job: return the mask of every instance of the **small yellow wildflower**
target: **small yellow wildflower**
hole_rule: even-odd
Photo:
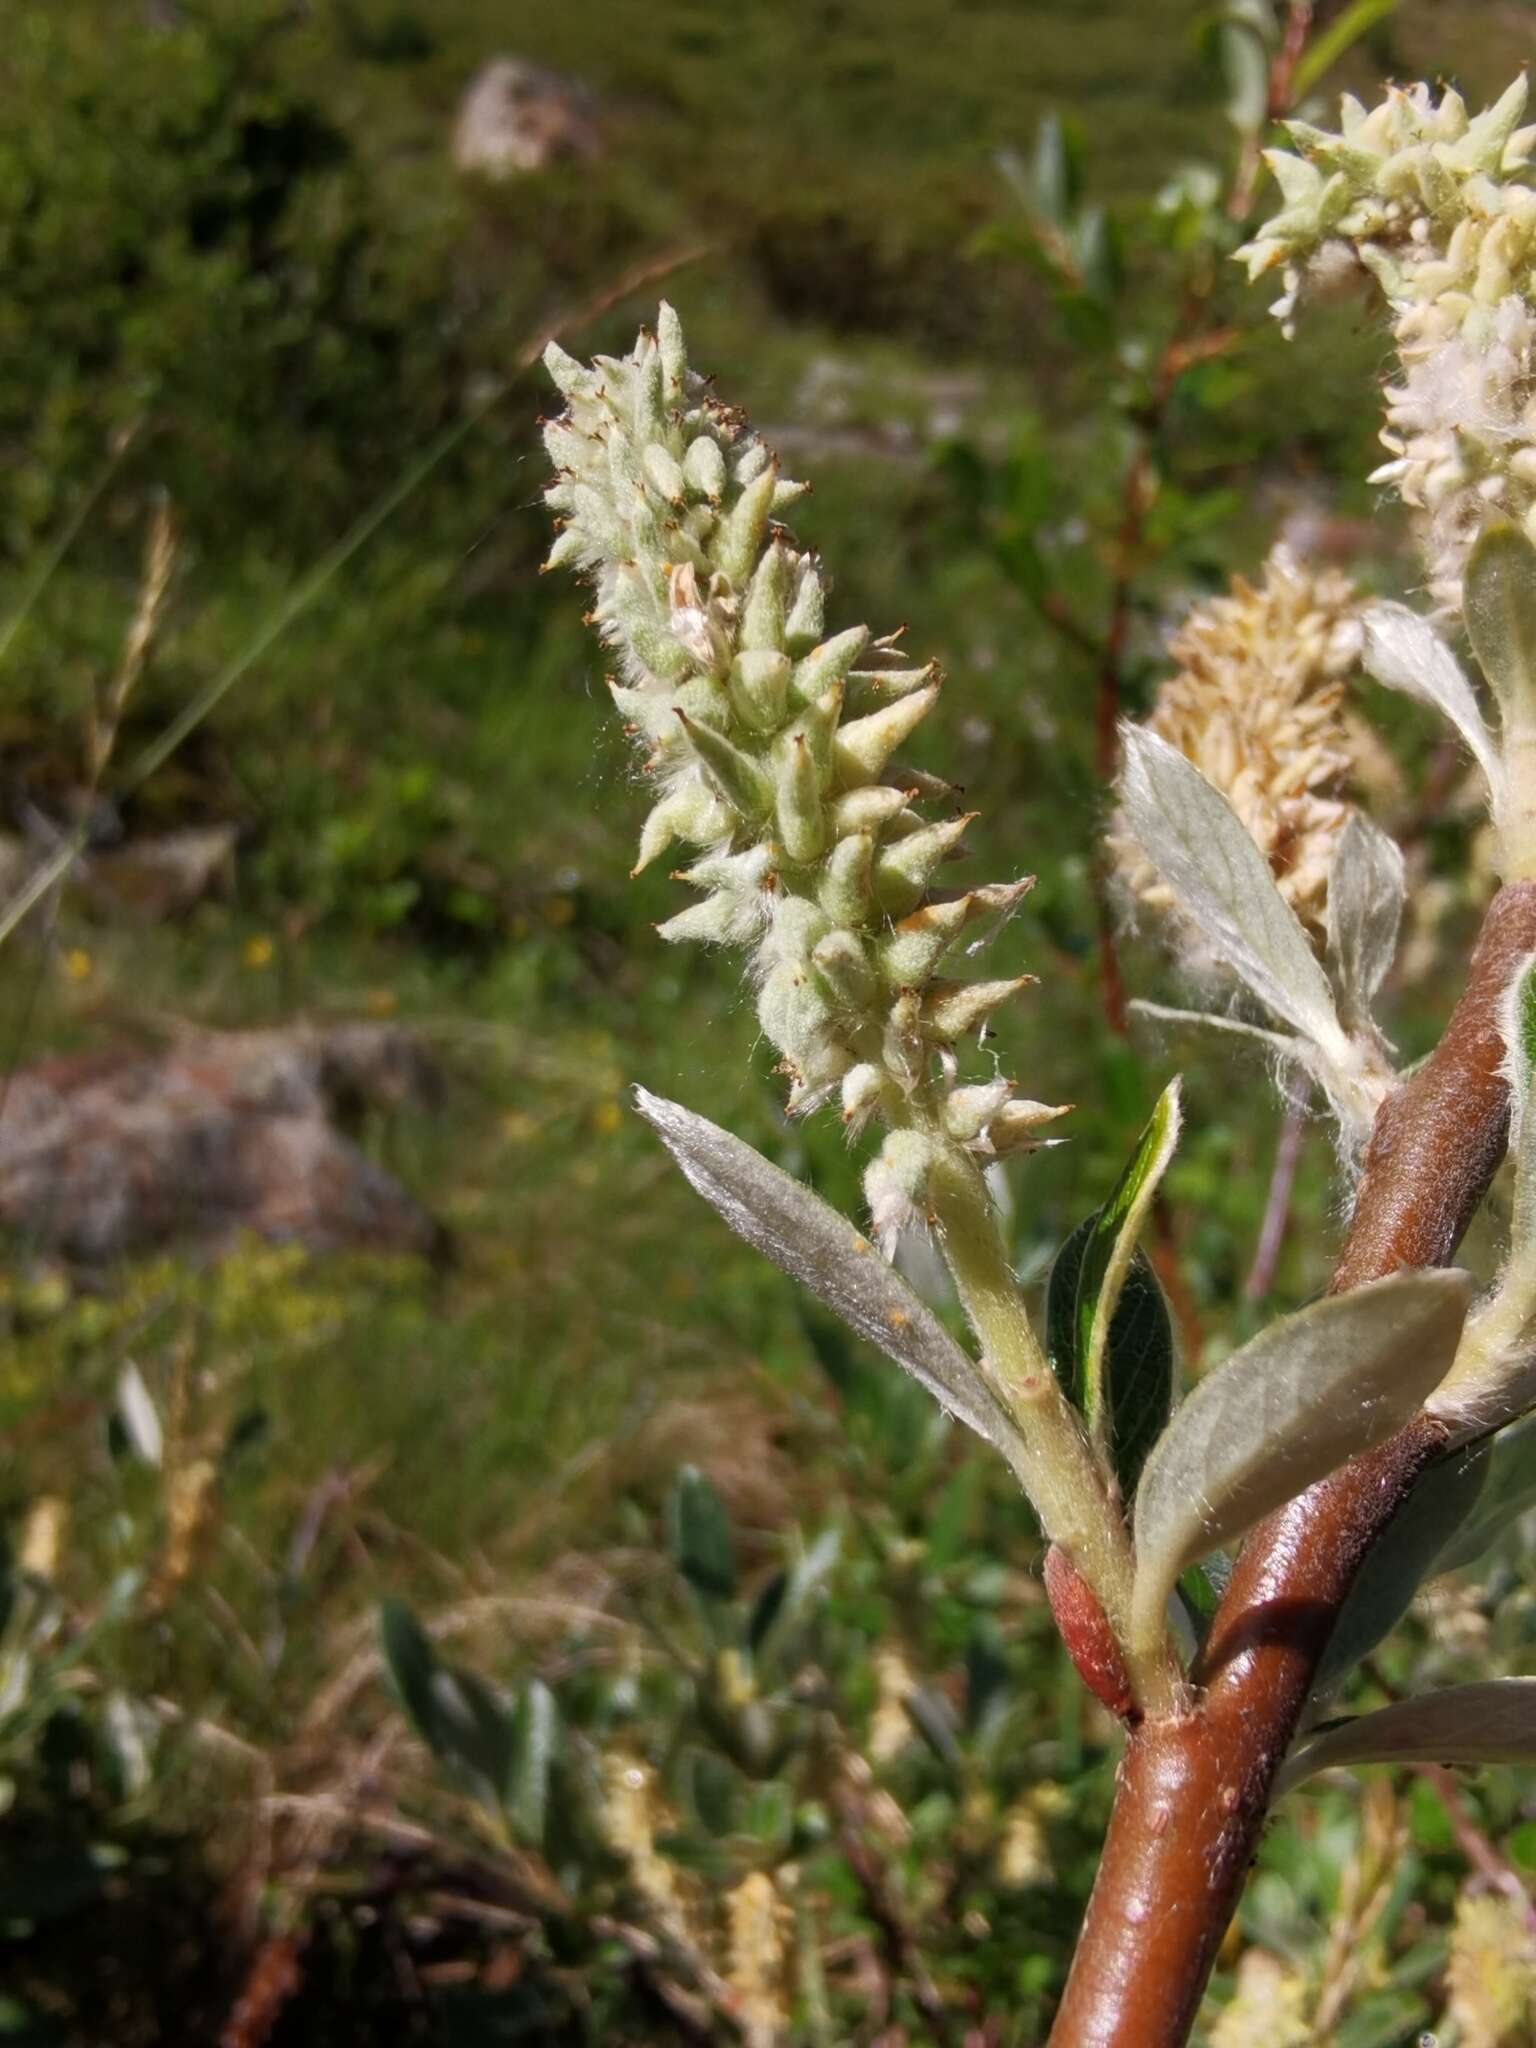
[[[62,966],[66,977],[72,982],[81,983],[89,979],[94,970],[95,963],[92,954],[84,948],[75,947],[67,950],[63,955]]]
[[[247,968],[259,971],[269,967],[274,957],[275,949],[273,940],[268,934],[252,935],[246,942],[242,950],[242,958]]]

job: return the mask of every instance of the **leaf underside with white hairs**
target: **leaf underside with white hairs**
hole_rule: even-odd
[[[829,1204],[735,1136],[680,1105],[636,1087],[637,1105],[671,1152],[691,1185],[740,1237],[805,1286],[858,1333],[920,1382],[945,1410],[999,1450],[1012,1465],[1017,1463],[1020,1433],[976,1366],[866,1237]]]
[[[1146,1460],[1134,1513],[1137,1566],[1133,1603],[1135,1632],[1140,1639],[1156,1639],[1168,1599],[1181,1572],[1212,1550],[1234,1542],[1260,1519],[1410,1420],[1450,1367],[1471,1295],[1471,1278],[1461,1271],[1405,1271],[1315,1304],[1273,1324],[1195,1386]]]
[[[1123,807],[1132,834],[1188,915],[1270,1011],[1331,1052],[1340,1050],[1343,1038],[1328,982],[1299,921],[1278,890],[1263,854],[1224,797],[1179,750],[1138,725],[1122,727],[1125,761],[1121,783]]]
[[[1369,1022],[1373,1000],[1392,964],[1405,896],[1404,858],[1396,842],[1360,812],[1353,812],[1344,829],[1329,873],[1326,908],[1328,949],[1336,967],[1347,1022],[1355,1027]]]
[[[1491,792],[1498,793],[1503,779],[1496,744],[1482,715],[1474,689],[1453,654],[1426,619],[1400,603],[1381,603],[1370,608],[1363,617],[1365,640],[1363,665],[1381,683],[1436,709],[1453,724],[1478,763]]]
[[[1276,1782],[1277,1797],[1324,1768],[1382,1763],[1438,1763],[1472,1765],[1536,1763],[1536,1678],[1507,1678],[1462,1685],[1401,1702],[1314,1733],[1286,1763]]]
[[[1132,998],[1129,1007],[1132,1011],[1155,1022],[1216,1029],[1256,1042],[1280,1058],[1305,1064],[1308,1050],[1305,1043],[1288,1035],[1269,1030],[1237,1018],[1165,1005],[1143,998]]]

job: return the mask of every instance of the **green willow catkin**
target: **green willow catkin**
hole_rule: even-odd
[[[921,808],[953,793],[896,758],[940,694],[937,667],[911,665],[892,636],[874,640],[863,625],[827,634],[822,568],[775,517],[804,493],[738,412],[720,403],[689,368],[678,316],[664,304],[655,336],[643,332],[629,356],[583,366],[553,344],[544,360],[568,407],[544,432],[558,476],[546,496],[562,525],[547,566],[572,565],[595,582],[592,622],[620,660],[612,697],[645,752],[644,770],[657,794],[642,831],[636,872],[680,843],[693,854],[678,874],[700,897],[659,928],[663,937],[750,947],[759,1019],[790,1081],[790,1109],[804,1111],[837,1092],[853,1129],[877,1117],[890,1131],[865,1180],[876,1229],[886,1247],[924,1211],[928,1175],[941,1150],[987,1158],[1035,1146],[1038,1127],[1061,1111],[1016,1097],[1007,1079],[960,1085],[953,1052],[1030,978],[960,981],[940,972],[957,943],[1010,913],[1031,886],[1030,878],[953,892],[934,888],[943,865],[959,853],[969,817]]]
[[[1285,123],[1293,149],[1265,152],[1285,203],[1241,252],[1253,278],[1280,268],[1286,289],[1274,309],[1289,328],[1307,294],[1328,293],[1369,271],[1390,305],[1402,378],[1386,389],[1387,423],[1382,437],[1393,457],[1372,480],[1393,484],[1415,515],[1426,552],[1430,591],[1444,615],[1460,612],[1465,561],[1491,507],[1519,521],[1536,540],[1536,236],[1536,127],[1521,126],[1529,91],[1523,75],[1491,106],[1473,118],[1454,89],[1436,101],[1426,85],[1392,89],[1372,111],[1346,94],[1338,134],[1298,121]]]

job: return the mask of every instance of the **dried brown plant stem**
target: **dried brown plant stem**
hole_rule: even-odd
[[[1276,1773],[1293,1739],[1333,1624],[1363,1560],[1421,1474],[1446,1448],[1442,1425],[1422,1417],[1376,1450],[1356,1459],[1270,1518],[1247,1540],[1194,1673],[1195,1704],[1187,1715],[1144,1723],[1128,1736],[1108,1838],[1078,1951],[1050,2040],[1051,2048],[1183,2048],[1259,1840]],[[1377,1118],[1334,1289],[1341,1292],[1397,1270],[1449,1262],[1505,1150],[1509,1109],[1498,1015],[1500,999],[1517,964],[1536,947],[1536,882],[1502,888],[1491,904],[1470,963],[1465,990],[1436,1051],[1389,1098]]]

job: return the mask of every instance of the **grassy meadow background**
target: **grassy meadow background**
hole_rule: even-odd
[[[862,1415],[853,1364],[687,1190],[625,1103],[635,1080],[723,1121],[846,1205],[858,1182],[834,1119],[787,1127],[744,991],[717,957],[654,938],[677,893],[660,871],[627,880],[641,807],[573,584],[536,573],[548,540],[535,419],[552,401],[529,347],[552,329],[576,352],[625,346],[662,287],[681,311],[695,358],[816,486],[794,522],[832,569],[838,622],[899,623],[951,678],[927,765],[966,786],[984,873],[1036,872],[1039,887],[999,948],[1040,980],[998,1036],[1024,1092],[1077,1104],[1069,1142],[1014,1171],[1019,1260],[1035,1270],[1100,1199],[1174,1063],[1188,1074],[1188,1139],[1167,1184],[1185,1327],[1206,1361],[1322,1284],[1336,1221],[1326,1135],[1307,1131],[1290,1234],[1266,1302],[1243,1300],[1281,1119],[1264,1074],[1211,1046],[1119,1037],[1104,1022],[1095,966],[1093,667],[1031,604],[1022,539],[1049,527],[1060,584],[1080,617],[1102,617],[1128,443],[1103,336],[1073,326],[1030,256],[999,152],[1027,153],[1052,112],[1077,124],[1088,192],[1113,213],[1232,146],[1206,10],[1185,0],[567,0],[11,1],[0,46],[0,618],[20,616],[0,666],[0,826],[70,816],[92,688],[112,670],[137,591],[146,517],[164,494],[181,537],[168,613],[104,783],[128,837],[210,822],[239,828],[232,882],[183,916],[147,926],[104,917],[67,892],[52,929],[13,934],[0,957],[0,1057],[159,1043],[177,1020],[229,1031],[307,1021],[394,1020],[416,1033],[440,1079],[428,1099],[364,1117],[362,1140],[444,1226],[441,1261],[248,1244],[218,1263],[172,1255],[84,1278],[18,1240],[0,1278],[0,1511],[17,1543],[40,1501],[63,1503],[56,1583],[72,1613],[98,1615],[119,1569],[164,1567],[176,1459],[214,1461],[217,1487],[171,1596],[93,1639],[79,1713],[110,1690],[160,1705],[151,1761],[113,1782],[0,1719],[0,2039],[126,2043],[218,2039],[263,1932],[304,1928],[303,1983],[256,2041],[690,2039],[676,2014],[574,2022],[452,1968],[491,1936],[442,1911],[428,1968],[374,1843],[281,1802],[359,1800],[456,1839],[367,1659],[378,1600],[396,1594],[476,1642],[487,1670],[535,1665],[562,1609],[637,1601],[660,1572],[666,1498],[681,1464],[702,1466],[730,1503],[749,1580],[809,1530],[874,1531],[840,1610],[849,1713],[872,1713],[892,1643],[942,1692],[991,1616],[1040,1810],[1050,1881],[971,1904],[984,1927],[945,1967],[975,1980],[1009,2043],[1038,2040],[1090,1879],[1114,1761],[1032,1593],[1033,1526],[997,1476],[917,1418]],[[1363,534],[1380,343],[1350,311],[1285,344],[1234,266],[1218,287],[1221,317],[1253,332],[1181,384],[1157,448],[1165,481],[1138,563],[1125,669],[1129,710],[1147,701],[1167,625],[1302,512]],[[1466,1818],[1422,1778],[1295,1803],[1271,1833],[1241,1938],[1322,1970],[1332,1944],[1377,1944],[1326,2038],[1352,2048],[1408,2042],[1436,2011]],[[501,52],[571,71],[597,95],[605,154],[491,185],[454,171],[448,134],[465,83]],[[1480,99],[1530,53],[1536,10],[1515,0],[1404,0],[1356,45],[1327,87],[1445,74]],[[135,783],[132,762],[246,650],[348,531],[471,415],[473,420],[156,773]],[[1386,1661],[1403,1682],[1494,1653],[1519,1669],[1527,1617],[1518,1562],[1504,1561],[1500,1611],[1419,1623]],[[1505,1773],[1464,1793],[1511,1867],[1536,1867],[1536,1817]],[[167,1423],[171,1465],[125,1460],[109,1426],[130,1360]],[[1429,821],[1424,876],[1447,879],[1444,961],[1474,916],[1461,827]],[[954,1836],[968,1797],[911,1766],[914,1869]],[[1448,989],[1432,967],[1403,990],[1395,1021],[1408,1054],[1431,1043]],[[1132,241],[1126,302],[1153,336],[1172,314],[1165,271]],[[1427,773],[1427,726],[1399,709],[1386,722],[1404,807]],[[1389,521],[1356,550],[1384,588],[1410,580]],[[1177,999],[1156,949],[1128,939],[1132,991]],[[938,2041],[918,2008],[882,2040]]]

